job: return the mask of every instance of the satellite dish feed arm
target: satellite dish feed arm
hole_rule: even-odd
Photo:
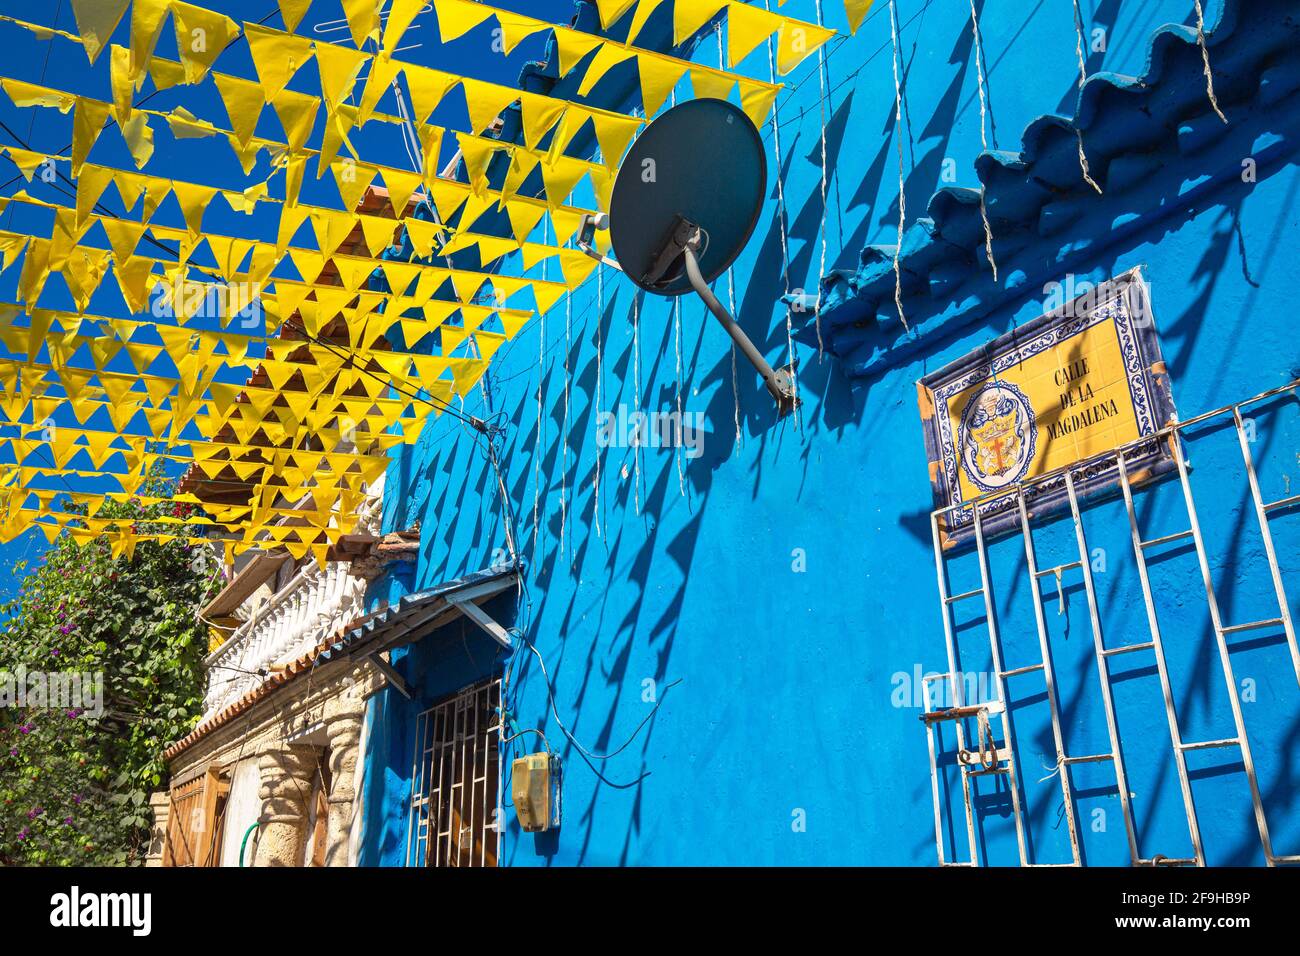
[[[685,270],[690,284],[744,355],[755,367],[763,379],[768,391],[777,402],[780,414],[784,415],[793,410],[798,403],[791,369],[774,369],[766,360],[736,321],[716,297],[703,278],[693,249],[698,242],[698,230],[692,241],[683,247]]]

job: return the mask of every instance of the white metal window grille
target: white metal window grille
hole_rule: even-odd
[[[499,855],[500,727],[501,680],[493,678],[466,688],[431,707],[417,716],[408,833],[407,866],[495,866]]]
[[[1217,409],[1113,450],[1011,487],[933,511],[931,523],[948,671],[922,677],[938,862],[942,866],[980,866],[985,824],[973,792],[982,777],[1004,782],[1021,866],[1080,866],[1080,824],[1071,768],[1090,763],[1111,766],[1132,865],[1205,866],[1205,854],[1188,765],[1189,752],[1222,750],[1239,756],[1265,861],[1269,866],[1300,863],[1300,855],[1280,855],[1274,850],[1228,639],[1244,632],[1269,631],[1282,635],[1299,685],[1300,654],[1271,523],[1300,511],[1300,495],[1288,493],[1269,501],[1262,492],[1253,453],[1256,419],[1264,405],[1297,407],[1297,382]],[[1218,428],[1235,436],[1275,599],[1259,616],[1248,614],[1237,623],[1224,622],[1211,568],[1222,568],[1221,554],[1209,554],[1189,477],[1188,455],[1199,427]],[[1113,691],[1112,662],[1117,655],[1140,655],[1155,667],[1169,735],[1167,756],[1175,765],[1191,856],[1143,854],[1126,768]],[[1109,745],[1101,753],[1067,753],[1045,603],[1054,577],[1058,591],[1064,576],[1082,584],[1089,618],[1085,638],[1095,671]],[[1185,739],[1167,657],[1172,641],[1190,640],[1186,633],[1162,634],[1160,610],[1172,600],[1204,600],[1224,688],[1234,734],[1220,739]],[[1110,573],[1135,575],[1146,613],[1134,606],[1125,624],[1131,639],[1106,646],[1083,516],[1091,505],[1076,492],[1076,476],[1114,468],[1129,528],[1120,567]],[[1041,862],[1026,839],[1025,790],[1017,775],[1017,739],[1011,713],[1018,696],[1045,695],[1056,765],[1045,769],[1058,780],[1071,861]],[[1032,599],[1039,659],[1006,663],[990,567],[990,549],[981,520],[985,507],[1013,498],[1023,550],[1010,544],[1004,555],[1014,555],[1022,585],[1014,600]],[[1033,485],[1064,480],[1078,558],[1045,569],[1037,567],[1033,524],[1047,521],[1033,513]],[[955,607],[976,598],[983,609],[972,613],[987,632],[991,671],[984,700],[969,700],[968,676],[962,672],[960,639],[966,629],[957,625]],[[1204,594],[1167,594],[1152,585],[1152,551],[1177,542],[1194,547]],[[1181,501],[1174,509],[1187,525],[1171,534],[1150,534],[1134,501],[1161,488]],[[1173,457],[1176,479],[1139,486],[1128,462],[1154,440],[1165,442]],[[939,530],[945,515],[959,511],[973,516],[974,551],[945,552]],[[978,586],[952,594],[950,587],[951,564],[960,553],[976,561]],[[948,832],[956,860],[945,854],[945,808],[953,806],[958,814]],[[950,788],[939,759],[953,758],[958,776],[957,788]],[[1041,673],[1014,696],[1008,698],[1008,680]],[[953,752],[944,752],[943,731],[950,726],[955,744]],[[936,692],[947,695],[948,706],[935,706]],[[1048,740],[1047,726],[1034,730]]]

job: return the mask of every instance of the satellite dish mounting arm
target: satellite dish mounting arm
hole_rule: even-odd
[[[594,245],[595,231],[608,229],[608,216],[604,213],[584,213],[581,218],[576,243],[580,251],[599,262],[617,269],[622,272],[622,266],[615,260],[602,254]]]
[[[650,273],[644,279],[651,284],[659,281],[678,258],[683,259],[686,274],[690,284],[736,345],[760,374],[767,389],[777,403],[779,414],[783,416],[791,412],[799,404],[793,376],[793,367],[773,368],[706,283],[700,270],[697,256],[702,240],[702,232],[699,226],[678,215],[677,221],[668,240]]]

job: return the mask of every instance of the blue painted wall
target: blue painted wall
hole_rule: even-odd
[[[733,278],[739,320],[775,364],[799,358],[800,416],[777,422],[770,398],[699,302],[646,299],[608,267],[503,347],[464,410],[503,421],[504,502],[476,434],[445,414],[389,470],[385,521],[394,529],[421,521],[423,550],[412,576],[377,588],[375,600],[430,586],[499,561],[511,526],[528,568],[525,594],[495,606],[545,657],[562,721],[590,752],[620,748],[660,700],[661,707],[620,755],[588,765],[558,729],[536,659],[524,648],[510,660],[510,709],[521,726],[542,728],[565,758],[564,821],[557,839],[522,835],[509,811],[502,860],[509,864],[935,864],[933,813],[919,702],[900,676],[945,669],[929,524],[932,501],[914,387],[917,379],[1049,308],[1048,281],[1098,282],[1143,265],[1178,409],[1183,418],[1291,381],[1300,364],[1292,303],[1300,280],[1296,96],[1260,93],[1261,71],[1283,89],[1296,54],[1251,55],[1296,26],[1297,3],[1254,3],[1249,23],[1207,3],[1212,46],[1235,34],[1241,71],[1220,81],[1228,127],[1209,114],[1201,74],[1182,53],[1148,62],[1153,34],[1165,23],[1195,23],[1191,0],[1082,0],[1087,30],[1104,29],[1107,49],[1088,55],[1088,72],[1116,74],[1085,127],[1103,197],[1067,175],[1037,117],[1074,114],[1078,74],[1071,3],[977,2],[988,69],[990,147],[1010,154],[980,159],[997,236],[998,283],[979,255],[933,265],[940,236],[916,219],[937,214],[930,197],[948,186],[979,188],[980,116],[968,7],[962,0],[898,0],[906,100],[901,142],[909,227],[905,308],[914,334],[899,327],[874,244],[893,245],[898,214],[898,165],[888,5],[882,0],[855,38],[832,41],[825,79],[812,59],[789,76],[778,106],[782,197],[774,190]],[[1259,630],[1232,640],[1232,663],[1251,700],[1243,706],[1276,853],[1300,853],[1300,690],[1279,630]],[[1278,614],[1234,434],[1210,427],[1188,447],[1218,597],[1228,624]],[[1143,855],[1191,855],[1152,658],[1137,653],[1114,659],[1116,706]],[[1183,547],[1152,564],[1184,739],[1228,738],[1234,731],[1193,550]],[[1042,585],[1069,753],[1108,751],[1083,587],[1076,575]],[[405,846],[413,716],[418,708],[387,691],[372,703],[364,863],[400,864]],[[1032,860],[1070,859],[1040,676],[1024,675],[1009,685]],[[1210,864],[1264,862],[1237,751],[1193,753],[1193,785]],[[1097,584],[1107,646],[1148,639],[1121,503],[1108,501],[1087,512],[1089,547],[1105,549]],[[426,639],[397,662],[429,702],[491,669],[489,644],[456,630]],[[1102,762],[1072,768],[1087,864],[1126,864],[1128,854],[1113,771]],[[671,449],[599,446],[598,411],[671,411],[679,406],[704,420],[703,454],[693,459]],[[1038,660],[1021,541],[994,542],[991,559],[1007,668]],[[1259,412],[1254,453],[1266,499],[1297,493],[1300,416],[1293,396]],[[984,783],[976,798],[983,864],[1017,862],[1006,787]],[[1300,515],[1281,513],[1272,526],[1294,613],[1300,610]],[[1165,483],[1138,498],[1152,535],[1186,528],[1178,485]],[[1058,520],[1036,535],[1040,567],[1074,559],[1073,525]],[[835,270],[820,328],[809,312],[790,314],[780,300]],[[988,641],[979,619],[961,619],[962,669],[987,672]],[[1026,146],[1044,178],[1033,187],[1007,182]],[[1144,87],[1170,105],[1168,115],[1132,107]],[[827,122],[828,202],[822,214],[822,118]],[[974,565],[957,560],[953,591],[971,586]],[[693,56],[717,64],[716,37],[706,34]],[[814,19],[813,0],[790,0],[782,12]],[[622,81],[615,72],[595,92],[614,104]],[[1257,182],[1242,182],[1242,160],[1256,156]],[[743,71],[768,76],[761,48]],[[842,28],[840,4],[827,0],[827,23]],[[774,126],[763,131],[775,161]]]

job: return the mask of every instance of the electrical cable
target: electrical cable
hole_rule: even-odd
[[[681,677],[664,686],[655,705],[637,726],[629,738],[617,748],[605,754],[594,753],[583,746],[566,727],[558,713],[553,685],[542,656],[534,644],[520,633],[519,638],[538,660],[547,688],[551,711],[557,724],[566,737],[583,756],[592,760],[606,761],[613,758],[631,745],[644,727],[654,716],[662,704],[668,690],[684,681]]]
[[[50,36],[47,42],[47,46],[40,75],[39,84],[44,85],[47,75],[50,57],[54,46],[54,37]],[[37,111],[33,110],[30,117],[28,135],[29,140],[33,138],[35,120],[37,116]],[[52,22],[57,25],[62,8],[63,0],[59,0]],[[12,209],[6,209],[6,220],[12,223]]]
[[[507,745],[518,738],[530,734],[535,734],[540,738],[549,756],[554,757],[554,752],[546,736],[542,731],[535,728],[522,728],[517,732],[502,740],[502,746]]]

